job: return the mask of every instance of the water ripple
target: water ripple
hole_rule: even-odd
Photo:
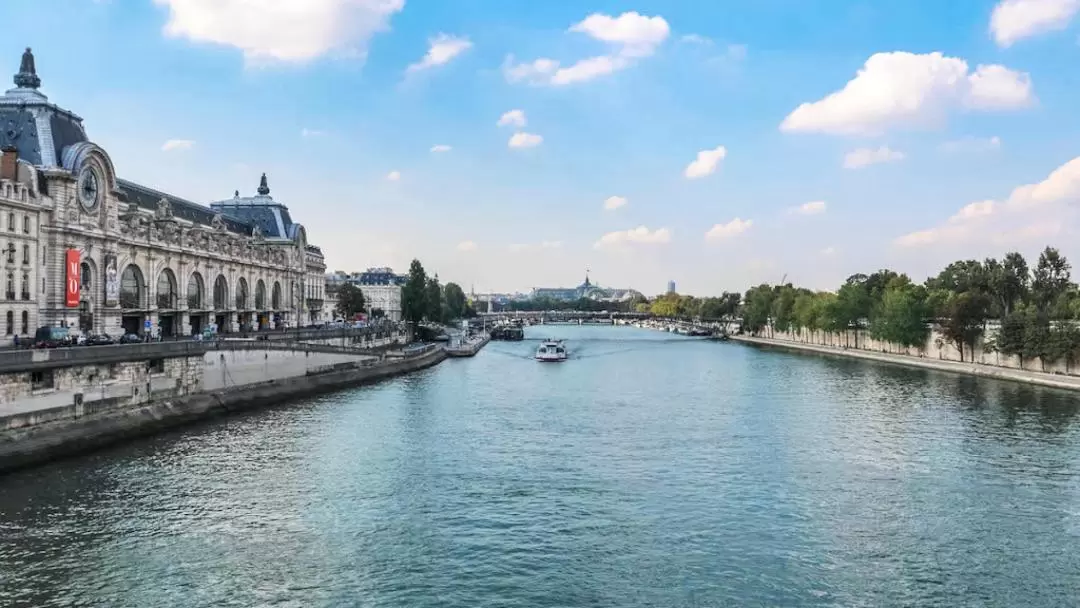
[[[0,606],[461,606],[538,607],[575,606],[1072,606],[1080,595],[1080,445],[1075,418],[1080,405],[1072,394],[861,362],[791,355],[618,328],[550,326],[539,333],[568,338],[576,360],[554,367],[530,361],[531,343],[493,343],[475,360],[454,360],[419,374],[283,407],[221,420],[0,479]]]

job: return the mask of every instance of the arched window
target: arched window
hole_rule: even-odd
[[[29,335],[29,311],[22,311],[21,328],[21,334],[25,335]]]
[[[265,309],[266,303],[266,288],[263,280],[259,279],[256,284],[255,297],[255,308],[261,311]]]
[[[248,285],[245,278],[242,277],[238,279],[236,290],[236,298],[235,296],[236,308],[239,310],[243,310],[248,308]]]
[[[120,295],[120,304],[122,309],[133,309],[140,308],[145,282],[141,271],[135,264],[131,264],[126,267],[121,276]]]
[[[204,284],[201,276],[198,272],[194,272],[189,279],[187,291],[187,301],[188,309],[193,310],[198,310],[202,309],[203,305]]]
[[[7,300],[15,300],[14,272],[8,272],[7,277],[5,295]]]
[[[23,220],[23,232],[27,234],[31,233],[31,220],[29,215],[24,215]]]
[[[173,272],[169,269],[165,267],[159,275],[156,286],[156,299],[158,308],[167,310],[177,308],[178,297],[176,280]]]
[[[23,244],[23,249],[22,264],[30,264],[30,244]]]
[[[213,308],[216,310],[224,310],[228,308],[228,286],[227,281],[223,275],[218,275],[214,283],[213,296]]]
[[[29,274],[23,272],[21,282],[21,300],[30,300],[30,291]]]
[[[16,249],[14,243],[9,241],[5,250],[7,254],[7,263],[11,264],[15,263],[15,257]]]
[[[82,262],[80,265],[80,289],[90,289],[92,285],[92,270],[88,262]]]
[[[15,213],[9,213],[8,220],[8,228],[9,232],[15,232],[16,230]]]
[[[10,336],[14,334],[14,315],[13,311],[8,310],[6,314],[6,335]]]
[[[272,310],[281,310],[282,306],[282,292],[280,283],[275,281],[272,292]]]

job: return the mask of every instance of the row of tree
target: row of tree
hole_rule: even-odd
[[[932,327],[937,327],[943,339],[957,348],[962,361],[985,333],[988,321],[999,320],[1001,330],[984,344],[985,348],[1024,359],[1038,357],[1044,365],[1065,359],[1069,363],[1080,348],[1080,332],[1074,322],[1080,318],[1080,291],[1072,281],[1070,264],[1056,249],[1048,247],[1041,254],[1033,270],[1021,254],[1013,252],[1000,259],[955,261],[922,284],[915,284],[908,276],[886,269],[870,274],[851,275],[836,292],[814,292],[788,284],[776,286],[764,284],[748,290],[739,309],[744,330],[752,333],[793,331],[801,335],[848,330],[867,330],[872,338],[908,347],[924,347]],[[856,348],[860,332],[853,332]]]
[[[402,307],[404,320],[414,323],[426,321],[434,323],[444,323],[476,315],[468,304],[463,288],[452,282],[442,286],[439,281],[437,274],[429,277],[419,260],[415,259],[411,262],[408,275],[402,290]]]
[[[462,288],[456,282],[441,286],[437,274],[429,278],[420,261],[414,259],[411,264],[408,277],[402,291],[402,306],[404,319],[416,323],[423,321],[441,323],[476,315],[468,305]],[[358,286],[346,282],[337,290],[337,301],[335,312],[340,318],[351,319],[358,313],[368,312],[372,318],[383,317],[383,310],[375,308],[368,311],[362,289]]]

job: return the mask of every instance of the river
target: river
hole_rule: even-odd
[[[530,360],[537,341],[491,343],[474,359],[452,360],[417,374],[284,406],[206,423],[0,478],[0,606],[218,607],[223,606],[515,607],[866,606],[1075,606],[1080,594],[1080,396],[1021,385],[848,360],[758,350],[733,343],[713,343],[631,328],[552,326],[528,330],[529,338],[567,337],[572,359],[559,365]]]

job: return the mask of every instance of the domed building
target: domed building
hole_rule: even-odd
[[[290,326],[321,318],[323,262],[322,251],[309,243],[305,227],[293,221],[285,206],[271,199],[265,174],[255,196],[222,201],[206,206],[120,178],[107,151],[90,140],[79,116],[50,102],[43,93],[31,49],[25,50],[13,88],[0,97],[0,236],[7,289],[0,300],[0,329],[6,330],[3,339],[32,334],[38,326],[76,326],[85,333],[187,335],[212,328],[222,332]],[[320,277],[313,286],[310,276]]]

